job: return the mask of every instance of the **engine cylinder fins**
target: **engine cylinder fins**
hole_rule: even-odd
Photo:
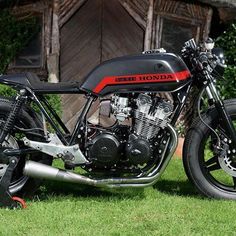
[[[136,102],[137,108],[134,112],[135,123],[134,128],[135,133],[147,139],[150,139],[156,136],[161,128],[163,129],[168,126],[167,125],[169,122],[169,117],[172,113],[173,109],[173,104],[161,98],[155,97],[152,102],[151,96],[146,95],[141,93],[138,97]]]
[[[141,136],[147,139],[151,139],[152,137],[156,136],[160,129],[159,126],[159,121],[156,122],[145,117],[145,114],[136,112],[135,115],[135,124],[134,129],[136,134]]]

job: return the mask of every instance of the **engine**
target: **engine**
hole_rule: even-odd
[[[140,94],[136,100],[136,108],[133,115],[134,121],[134,133],[137,135],[142,137],[146,139],[150,139],[156,136],[160,128],[164,129],[169,121],[169,117],[173,111],[173,104],[159,97],[152,98],[151,96],[144,94]],[[123,97],[114,96],[113,101],[111,105],[113,113],[118,121],[123,121],[127,118],[131,117],[132,108],[127,106],[129,102],[128,98]]]
[[[154,143],[158,143],[155,139],[160,131],[160,129],[164,129],[170,121],[170,117],[174,108],[172,103],[162,98],[145,94],[140,94],[135,98],[130,98],[123,96],[113,96],[109,102],[107,100],[101,103],[100,111],[107,116],[113,115],[118,122],[118,125],[109,129],[105,129],[96,132],[96,134],[89,140],[88,155],[90,160],[98,166],[107,166],[110,168],[115,165],[116,167],[121,162],[127,165],[142,165],[147,163],[154,157]],[[121,125],[125,120],[129,121],[127,125]]]
[[[150,96],[144,94],[140,94],[138,98],[136,104],[137,102],[137,108],[134,113],[135,122],[134,131],[137,135],[142,137],[146,139],[150,139],[157,135],[157,134],[160,129],[160,128],[164,129],[169,121],[168,117],[172,114],[173,109],[173,105],[171,103],[160,98],[156,98],[152,100]]]

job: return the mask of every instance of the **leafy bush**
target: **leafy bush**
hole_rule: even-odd
[[[220,79],[218,80],[218,84],[220,88],[221,95],[223,99],[236,98],[236,68],[232,66],[228,66],[225,71],[224,74],[224,79]]]
[[[57,113],[58,114],[60,115],[62,111],[61,108],[61,101],[60,96],[52,94],[48,94],[47,96],[46,94],[46,98],[51,106],[54,108]],[[4,85],[0,84],[0,96],[8,97],[12,97],[16,95],[17,94],[16,90],[13,89],[9,86]],[[37,111],[39,111],[38,107],[35,105],[33,105],[33,108]]]
[[[59,116],[61,116],[62,112],[61,105],[61,100],[60,96],[52,94],[48,95],[46,95],[46,98],[51,106],[53,107]]]
[[[12,15],[10,14],[9,10],[5,9],[0,11],[0,74],[5,72],[9,63],[13,60],[17,53],[25,47],[36,33],[38,32],[39,28],[35,17],[33,17],[22,19],[17,19]],[[45,95],[51,105],[55,109],[58,114],[61,114],[61,104],[60,97],[56,95]],[[16,95],[16,91],[11,88],[11,87],[0,84],[0,95],[6,97],[11,97]]]
[[[235,22],[231,24],[229,28],[217,39],[216,44],[219,47],[223,48],[224,50],[227,61],[228,68],[225,71],[224,75],[224,79],[218,81],[218,83],[221,89],[221,93],[224,99],[225,98],[229,98],[236,97],[236,20]]]
[[[9,10],[5,9],[4,10],[0,10],[0,36],[1,34],[0,41],[0,74],[5,72],[9,63],[11,62],[18,52],[24,48],[29,42],[34,35],[38,32],[39,28],[39,26],[35,17],[32,17],[24,19],[17,19],[12,15],[10,14]]]
[[[11,88],[11,87],[4,85],[0,84],[0,96],[9,97],[15,96],[16,95],[16,91]]]

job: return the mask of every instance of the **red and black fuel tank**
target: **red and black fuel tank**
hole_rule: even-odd
[[[175,91],[181,88],[190,81],[190,72],[182,59],[174,54],[166,53],[156,53],[154,54],[143,54],[131,56],[126,56],[113,59],[104,62],[98,66],[87,76],[82,84],[81,89],[85,91],[90,92],[99,96],[102,96],[113,93],[134,92],[160,92]]]

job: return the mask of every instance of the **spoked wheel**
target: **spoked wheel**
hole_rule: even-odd
[[[9,187],[9,191],[12,196],[21,195],[29,195],[33,194],[39,185],[41,180],[36,180],[23,175],[23,170],[26,160],[33,160],[44,164],[51,165],[52,161],[51,157],[48,156],[41,153],[35,153],[33,154],[18,156],[19,160],[16,168],[13,173],[10,186]],[[41,121],[39,119],[29,108],[26,113],[26,109],[21,111],[18,117],[15,125],[11,133],[7,135],[7,136],[0,149],[1,151],[7,148],[18,149],[25,148],[24,144],[20,139],[25,136],[33,140],[38,140],[38,137],[37,137],[31,133],[25,133],[20,130],[27,129],[32,129],[35,134],[40,133],[38,129],[42,127]],[[7,116],[11,110],[12,102],[6,99],[0,99],[0,127],[2,127],[7,118]],[[0,155],[0,180],[5,172],[8,166],[8,161],[4,155]],[[31,112],[31,114],[28,113]]]
[[[200,192],[206,196],[214,198],[232,199],[236,199],[236,149],[227,135],[227,133],[224,128],[220,123],[216,110],[213,110],[203,117],[204,121],[214,129],[220,137],[221,143],[221,149],[217,148],[217,138],[211,129],[202,123],[200,119],[196,120],[186,136],[185,141],[183,159],[185,170],[189,178],[195,185]],[[236,100],[228,100],[225,104],[227,110],[232,120],[236,125]]]

